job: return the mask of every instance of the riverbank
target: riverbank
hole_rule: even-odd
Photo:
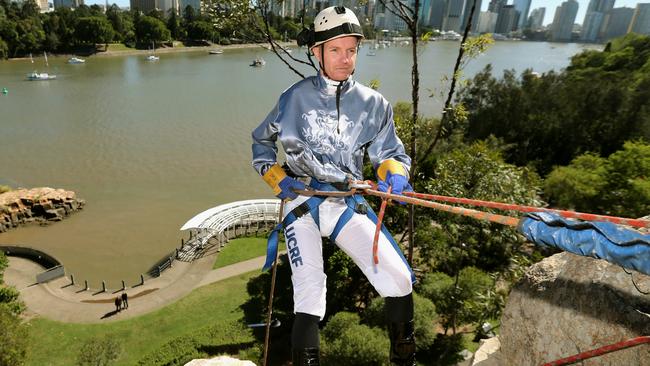
[[[268,49],[268,43],[240,44],[223,45],[217,44],[213,44],[205,46],[184,46],[179,41],[180,46],[156,48],[155,53],[159,54],[179,53],[206,52],[217,49],[224,50],[249,49],[259,48],[264,49]],[[67,58],[73,56],[83,55],[84,58],[107,57],[141,55],[146,55],[151,54],[151,50],[147,49],[141,49],[129,48],[121,44],[111,44],[106,51],[98,51],[89,55],[84,55],[84,52],[74,53],[48,53],[48,57],[58,58],[63,57]],[[277,42],[284,47],[289,47],[296,46],[296,42]],[[8,59],[7,61],[13,61],[30,60],[30,57],[17,57]],[[31,56],[35,59],[44,57],[42,55],[38,57]]]

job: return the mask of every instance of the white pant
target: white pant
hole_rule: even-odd
[[[294,295],[294,311],[318,316],[322,319],[325,313],[326,293],[326,279],[322,251],[322,237],[330,237],[339,218],[348,207],[343,198],[329,197],[319,207],[319,217],[320,229],[310,214],[306,214],[285,228],[285,241],[292,271],[292,279]],[[378,264],[374,265],[372,245],[376,226],[366,215],[355,213],[342,229],[335,240],[336,245],[344,251],[357,265],[382,297],[399,297],[407,295],[412,292],[412,282],[411,273],[399,249],[395,247],[383,233],[380,234],[378,244]],[[286,214],[309,197],[301,196],[285,204],[284,210]]]

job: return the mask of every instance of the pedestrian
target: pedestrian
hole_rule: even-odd
[[[354,73],[359,45],[364,36],[358,20],[353,11],[341,6],[325,8],[317,15],[312,28],[303,30],[298,37],[298,45],[307,45],[319,63],[319,72],[294,84],[282,93],[275,107],[252,133],[253,166],[283,202],[285,241],[291,265],[295,316],[292,331],[292,359],[295,366],[319,364],[319,322],[325,315],[326,283],[322,252],[322,237],[327,237],[353,259],[377,291],[385,300],[390,342],[390,360],[398,365],[415,365],[415,349],[412,288],[414,276],[401,251],[387,230],[382,229],[378,245],[379,263],[373,263],[372,248],[377,218],[360,194],[348,197],[310,197],[298,194],[293,190],[303,190],[307,186],[317,190],[348,190],[349,182],[363,179],[363,162],[366,151],[376,173],[380,190],[387,191],[390,186],[396,195],[411,189],[407,179],[411,161],[395,131],[392,107],[380,93],[353,80],[350,76]],[[278,139],[285,153],[286,165],[281,167],[276,157]],[[273,263],[274,258],[267,258],[267,266]]]
[[[122,292],[121,296],[121,300],[123,305],[123,308],[126,309],[129,307],[128,302],[128,296],[126,292]]]
[[[116,311],[117,312],[119,312],[121,309],[122,302],[120,296],[116,297],[114,303],[115,301]]]

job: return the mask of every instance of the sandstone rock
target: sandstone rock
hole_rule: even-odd
[[[0,194],[0,232],[4,232],[8,229],[19,225],[37,222],[42,225],[47,223],[47,221],[60,221],[73,212],[83,208],[85,201],[75,198],[75,192],[44,187],[43,188],[23,189],[18,189]]]
[[[629,275],[620,267],[604,261],[565,253],[561,253],[545,259],[531,267],[520,282],[514,287],[510,295],[502,318],[500,339],[501,343],[500,356],[503,365],[538,365],[639,336],[650,334],[650,296],[643,294],[636,289],[632,280],[644,291],[650,291],[650,277],[636,272]],[[643,345],[611,353],[584,361],[581,365],[650,365],[650,346]]]

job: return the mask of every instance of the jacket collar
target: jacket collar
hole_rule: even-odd
[[[336,90],[338,85],[341,84],[341,92],[346,91],[352,84],[354,82],[351,75],[348,79],[341,82],[330,79],[323,75],[322,71],[319,71],[317,76],[318,88],[320,90],[325,94],[330,95],[336,95]]]

